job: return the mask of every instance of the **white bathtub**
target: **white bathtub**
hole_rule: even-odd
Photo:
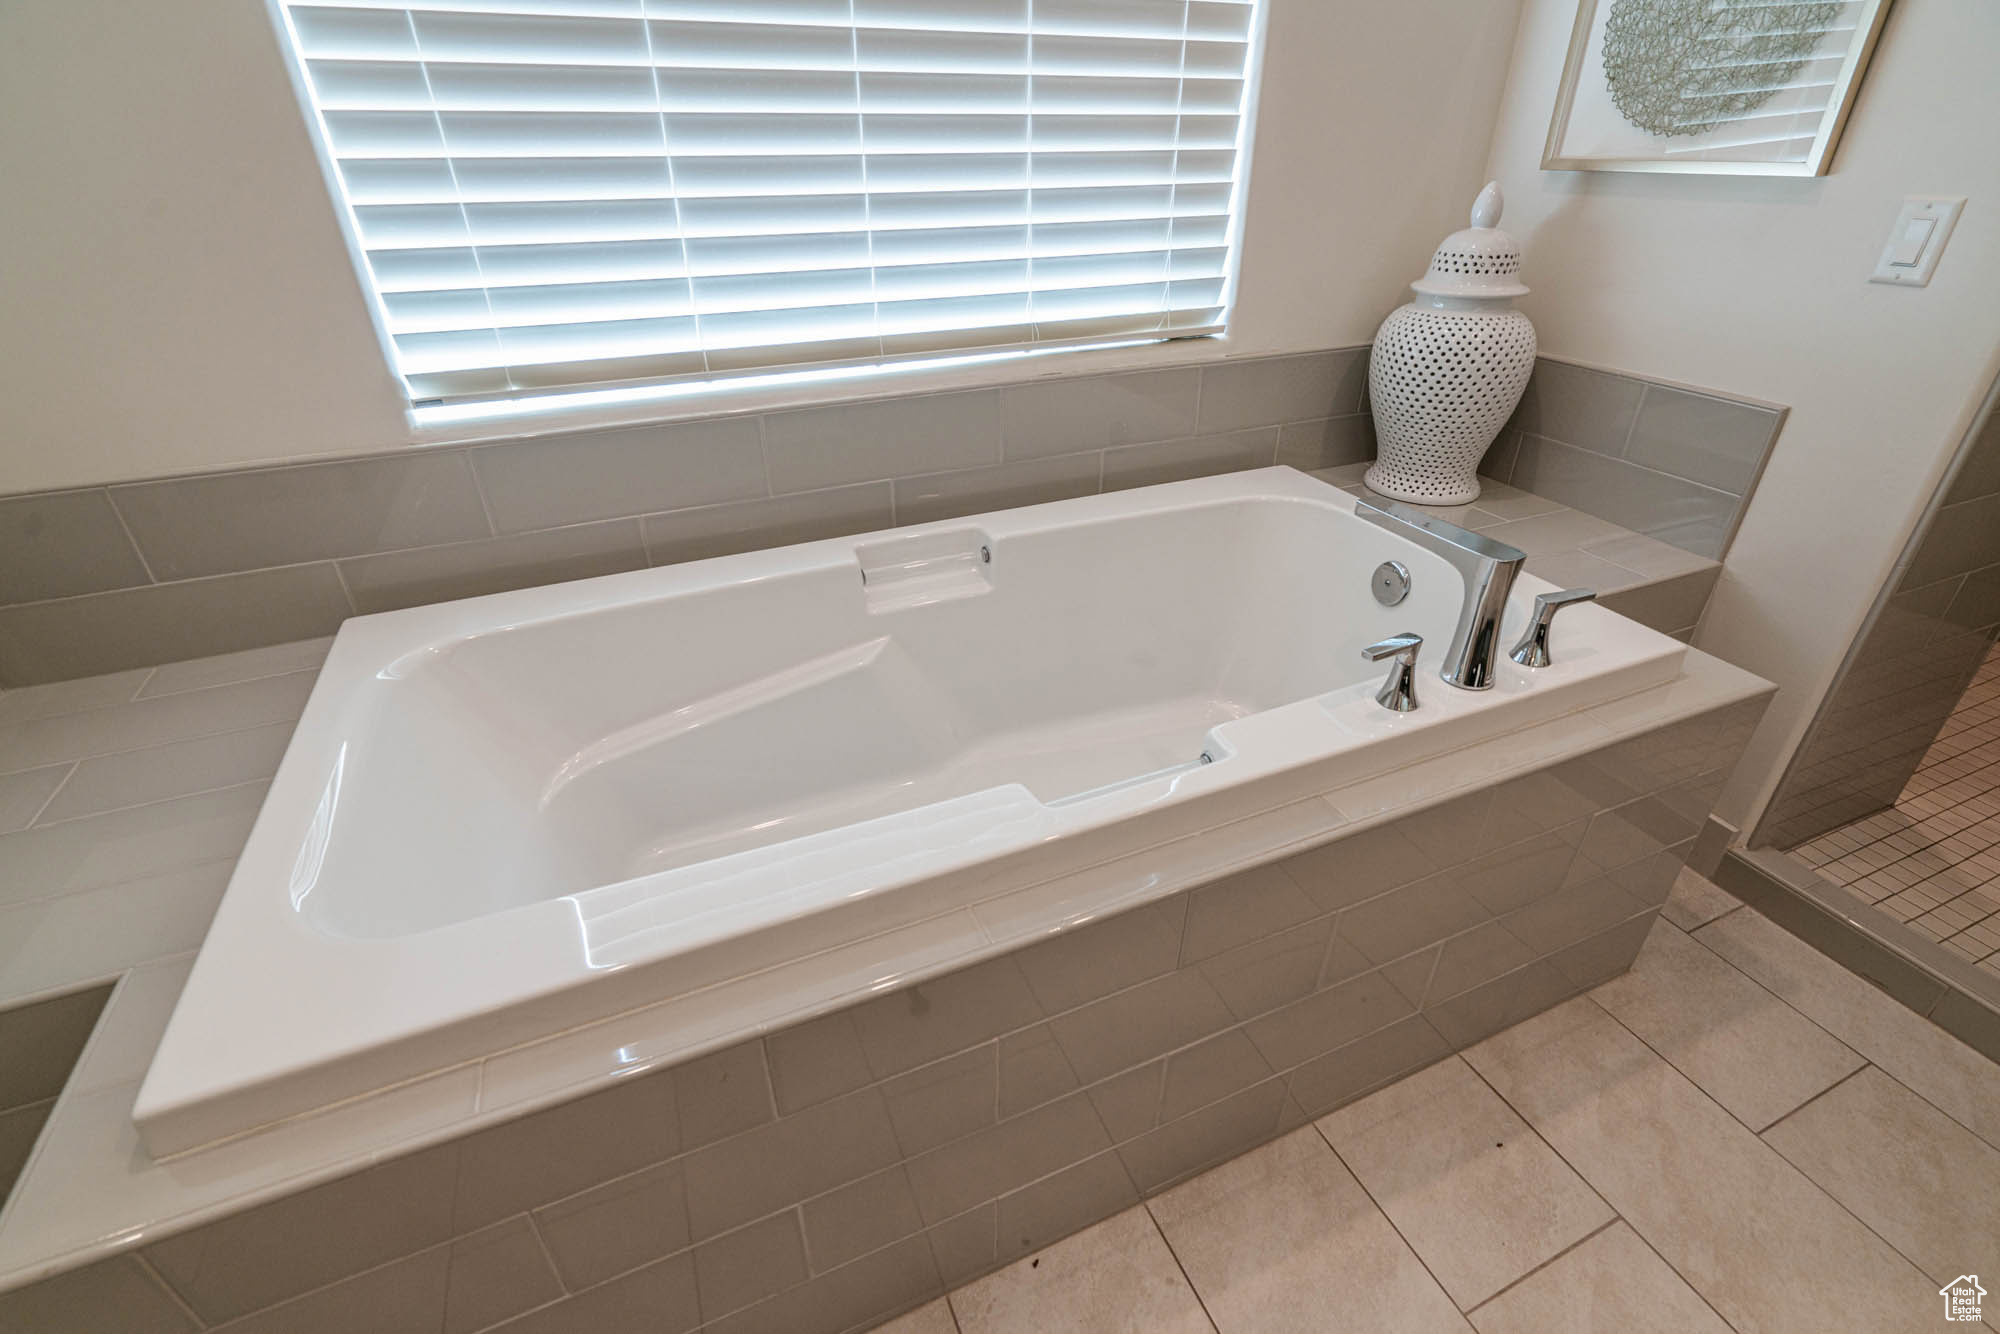
[[[1355,516],[1352,496],[1288,469],[1273,468],[349,620],[334,645],[143,1087],[134,1114],[149,1150],[168,1154],[675,995],[727,982],[1208,826],[1674,679],[1681,645],[1595,606],[1563,613],[1554,666],[1533,673],[1503,660],[1494,690],[1462,692],[1436,678],[1464,590],[1445,560]],[[1426,637],[1417,712],[1391,714],[1372,699],[1384,668],[1362,661],[1362,646],[1407,629]],[[1412,572],[1409,599],[1387,608],[1370,596],[1370,572],[1393,557]],[[1521,578],[1502,637],[1511,643],[1541,582]]]

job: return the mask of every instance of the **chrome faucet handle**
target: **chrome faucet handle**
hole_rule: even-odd
[[[1376,503],[1357,497],[1353,513],[1365,521],[1389,531],[1445,559],[1463,580],[1464,596],[1459,616],[1438,675],[1448,684],[1467,691],[1492,688],[1498,659],[1500,625],[1514,580],[1526,558],[1523,551],[1429,515],[1404,503],[1385,500]]]
[[[1393,660],[1389,675],[1375,696],[1376,701],[1389,710],[1400,713],[1414,711],[1418,706],[1415,687],[1417,658],[1424,639],[1413,632],[1402,632],[1362,649],[1362,656],[1369,661]]]
[[[1594,601],[1598,595],[1592,590],[1576,588],[1536,596],[1531,622],[1509,655],[1511,661],[1529,668],[1542,668],[1550,665],[1553,660],[1549,648],[1552,624],[1557,612],[1571,604]]]

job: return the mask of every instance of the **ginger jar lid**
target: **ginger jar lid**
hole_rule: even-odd
[[[1530,290],[1518,280],[1522,252],[1517,240],[1497,226],[1504,204],[1498,181],[1489,182],[1478,195],[1471,211],[1471,227],[1449,235],[1437,249],[1424,277],[1410,285],[1417,293],[1433,296],[1471,298],[1512,298]]]

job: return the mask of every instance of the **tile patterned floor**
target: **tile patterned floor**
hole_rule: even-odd
[[[1893,807],[1797,846],[1791,853],[1824,877],[1844,885],[1927,938],[1938,941],[2000,977],[2000,646],[1993,648]]]
[[[1710,1334],[1738,1331],[1915,1331],[1947,1328],[1939,1287],[1966,1273],[2000,1277],[2000,1069],[1699,877],[1686,872],[1633,972],[898,1319],[877,1334],[1053,1334],[1114,1331],[1563,1334],[1610,1330]],[[2000,1298],[1989,1298],[1987,1327],[2000,1327]]]

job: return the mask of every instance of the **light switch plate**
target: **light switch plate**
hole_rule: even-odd
[[[1869,280],[1878,283],[1918,287],[1927,285],[1965,202],[1965,197],[1908,197],[1904,202],[1892,226],[1878,262]],[[1920,233],[1922,222],[1932,223],[1928,238],[1915,255],[1901,254],[1905,237],[1911,235],[1914,225]]]

